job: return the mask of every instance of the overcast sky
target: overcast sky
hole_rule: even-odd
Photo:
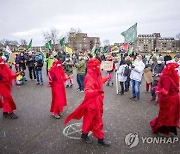
[[[56,28],[59,29],[59,36],[64,35],[72,28],[79,28],[90,36],[96,36],[100,37],[102,43],[104,39],[109,39],[111,44],[115,42],[123,42],[123,38],[120,33],[126,30],[135,23],[138,22],[138,34],[150,34],[156,32],[160,32],[163,37],[175,37],[176,33],[180,33],[180,0],[0,0],[0,40],[4,38],[12,40],[16,40],[25,39],[29,42],[32,37],[33,41],[33,45],[44,45],[44,40],[42,36],[42,33],[52,28]]]

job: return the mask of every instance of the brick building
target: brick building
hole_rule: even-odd
[[[134,42],[129,44],[129,48],[133,47],[134,51],[139,52],[150,52],[155,51],[160,52],[164,52],[168,50],[169,50],[173,52],[180,52],[179,41],[176,40],[172,37],[161,37],[160,33],[154,33],[152,34],[142,34],[138,35],[138,39]],[[115,43],[114,45],[117,45],[122,46],[122,44]]]
[[[91,50],[95,44],[98,48],[100,45],[100,38],[98,37],[88,37],[86,33],[70,33],[68,39],[68,43],[67,45],[75,51],[84,51]]]
[[[177,50],[176,45],[176,40],[173,38],[158,38],[157,41],[157,45],[156,49],[160,52],[166,51],[169,50],[173,52],[175,52]]]

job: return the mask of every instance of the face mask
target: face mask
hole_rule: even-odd
[[[160,64],[163,62],[158,60],[157,63]]]

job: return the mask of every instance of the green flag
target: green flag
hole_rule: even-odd
[[[103,48],[103,52],[106,53],[108,52],[108,46],[106,46]]]
[[[96,45],[94,45],[95,46],[91,49],[91,53],[94,57],[96,49]]]
[[[27,47],[27,49],[30,49],[32,46],[32,39],[31,39]]]
[[[121,33],[122,37],[123,35],[125,39],[124,42],[124,43],[128,43],[133,42],[137,39],[137,23],[134,24],[134,25],[127,30]]]
[[[128,52],[128,56],[131,55],[132,55],[133,49],[133,47],[129,49]]]
[[[52,40],[48,41],[45,45],[46,48],[48,49],[52,49],[52,45],[51,41]]]
[[[61,47],[65,45],[65,37],[63,37],[60,41],[60,45]]]
[[[99,54],[100,53],[100,49],[95,49],[95,54]]]

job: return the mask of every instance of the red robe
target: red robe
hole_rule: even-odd
[[[82,130],[84,134],[86,134],[90,131],[92,131],[93,135],[98,138],[101,139],[105,138],[104,137],[103,128],[102,113],[103,115],[103,101],[104,97],[103,90],[103,85],[107,80],[107,78],[102,78],[101,74],[100,73],[98,77],[95,72],[91,70],[88,70],[87,74],[86,74],[84,83],[85,89],[85,97],[83,101],[76,110],[67,117],[65,121],[65,124],[69,122],[72,119],[81,119],[83,116],[83,123]]]
[[[160,132],[168,135],[171,130],[170,128],[175,127],[173,128],[179,127],[180,113],[180,101],[178,85],[178,76],[176,71],[174,70],[169,71],[166,67],[163,71],[159,81],[157,89],[158,95],[159,110],[159,114],[157,118],[153,119],[150,123],[153,133],[157,133]]]
[[[56,65],[57,62],[54,62],[53,66],[49,71],[49,82],[51,86],[52,92],[52,99],[50,112],[52,112],[56,115],[57,115],[62,112],[63,112],[63,107],[66,106],[67,106],[66,96],[65,87],[64,82],[65,84],[66,78],[65,74],[62,68],[62,66],[58,67]]]
[[[11,94],[11,89],[13,80],[15,80],[16,76],[6,64],[0,64],[0,108],[4,107],[3,108],[3,112],[5,112],[12,113],[16,108],[16,106]]]

